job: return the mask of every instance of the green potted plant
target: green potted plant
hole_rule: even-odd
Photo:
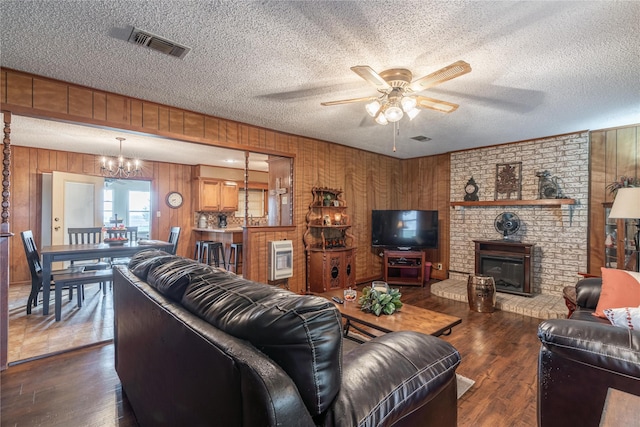
[[[362,292],[362,294],[358,301],[362,311],[372,313],[379,317],[382,313],[390,315],[399,310],[403,305],[400,300],[401,294],[398,289],[390,289],[386,293],[370,287],[365,287]]]
[[[640,187],[640,178],[621,176],[619,180],[610,184],[606,186],[607,190],[615,197],[616,193],[619,188]]]

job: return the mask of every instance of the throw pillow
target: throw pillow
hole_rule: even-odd
[[[600,297],[594,315],[603,318],[607,318],[603,309],[608,309],[630,307],[640,306],[640,273],[622,270],[606,268],[602,267],[602,285]]]
[[[604,313],[611,323],[616,326],[620,327],[624,327],[631,330],[640,330],[640,307],[624,307],[626,308],[606,309],[605,308]]]

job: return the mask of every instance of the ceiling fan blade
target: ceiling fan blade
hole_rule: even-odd
[[[410,88],[415,92],[421,91],[470,72],[472,67],[464,61],[460,60],[450,65],[412,82]]]
[[[459,105],[435,99],[422,96],[416,96],[417,106],[434,110],[446,113],[450,113],[456,110],[459,106]]]
[[[341,100],[325,102],[322,102],[321,105],[326,106],[331,106],[335,105],[353,103],[371,101],[372,101],[378,98],[375,96],[372,96],[368,97],[356,98]]]
[[[390,90],[391,86],[376,72],[368,66],[355,66],[350,68],[353,71],[365,80],[369,82],[375,86],[379,90]]]

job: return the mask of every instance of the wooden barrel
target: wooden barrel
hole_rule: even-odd
[[[496,298],[496,290],[494,278],[490,276],[469,276],[467,286],[469,306],[471,310],[479,312],[492,312],[495,310]]]

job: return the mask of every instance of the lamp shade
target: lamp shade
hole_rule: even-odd
[[[640,187],[627,188],[618,189],[608,218],[635,219],[640,219]]]

